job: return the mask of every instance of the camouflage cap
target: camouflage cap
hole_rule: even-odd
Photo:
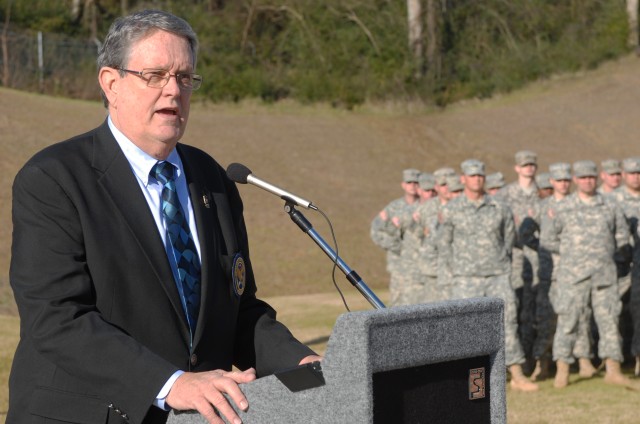
[[[619,160],[612,159],[608,159],[601,162],[601,170],[610,175],[614,174],[618,174],[622,172],[622,169],[621,164]]]
[[[555,163],[550,165],[549,168],[550,178],[556,181],[567,180],[571,180],[571,165],[568,163],[561,162]]]
[[[446,184],[449,192],[455,192],[460,191],[464,189],[464,185],[462,183],[459,175],[455,174],[454,175],[450,175],[446,177]]]
[[[468,159],[461,163],[461,167],[463,174],[469,176],[476,175],[480,175],[485,176],[485,167],[484,163],[478,160],[474,159]]]
[[[492,189],[501,188],[505,186],[506,185],[503,174],[500,172],[495,172],[497,173],[493,173],[486,176],[485,185],[485,189]]]
[[[417,182],[419,181],[420,171],[416,169],[405,169],[403,172],[403,182],[407,183],[410,182]]]
[[[427,173],[421,173],[418,180],[419,186],[422,190],[433,190],[435,186],[436,180],[433,174]]]
[[[623,171],[627,173],[636,173],[640,172],[640,157],[632,157],[624,159],[623,164]]]
[[[449,167],[443,167],[438,169],[432,174],[434,175],[436,180],[436,184],[441,185],[445,185],[446,183],[446,177],[449,176],[455,175],[456,173],[454,169]]]
[[[520,151],[515,154],[515,161],[516,165],[521,166],[527,165],[528,164],[532,164],[537,165],[537,155],[533,152],[525,150],[521,151]]]
[[[574,176],[579,178],[582,177],[597,177],[598,173],[596,164],[592,161],[588,160],[584,160],[580,161],[574,162],[573,166],[573,170]]]
[[[541,173],[535,176],[536,184],[539,189],[548,189],[553,188],[550,181],[550,173]]]

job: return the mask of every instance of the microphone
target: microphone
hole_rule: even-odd
[[[290,201],[296,205],[302,207],[309,209],[318,210],[311,202],[271,184],[259,178],[252,174],[251,170],[244,165],[237,163],[232,163],[227,168],[226,172],[228,177],[233,181],[237,183],[244,184],[250,183],[281,198],[286,201]]]

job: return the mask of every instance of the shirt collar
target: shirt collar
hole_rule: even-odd
[[[146,187],[149,183],[150,172],[152,167],[159,161],[145,152],[137,146],[122,133],[113,123],[109,115],[108,120],[109,127],[128,161],[134,173]],[[175,148],[174,148],[165,161],[172,163],[177,169],[177,179],[182,175],[182,164],[179,156]]]

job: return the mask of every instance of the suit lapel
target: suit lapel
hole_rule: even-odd
[[[122,220],[132,234],[142,253],[151,264],[155,272],[155,277],[167,294],[184,330],[185,342],[188,342],[188,326],[179,295],[163,244],[156,225],[143,194],[127,160],[105,122],[97,131],[94,141],[95,145],[93,163],[94,168],[102,173],[99,182],[104,188],[121,214]]]
[[[191,150],[179,144],[178,151],[183,162],[198,232],[201,249],[202,265],[201,284],[201,299],[200,312],[194,342],[194,347],[198,344],[206,327],[214,326],[213,334],[221,334],[225,331],[224,327],[230,325],[229,319],[234,316],[233,307],[233,297],[229,283],[231,270],[230,263],[237,247],[226,245],[223,235],[223,231],[233,231],[232,222],[225,214],[230,214],[229,207],[227,203],[225,189],[220,176],[216,174],[219,170],[209,162],[201,163],[196,155],[190,154]],[[207,332],[211,334],[213,329],[209,328]]]

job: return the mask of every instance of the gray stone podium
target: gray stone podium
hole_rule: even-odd
[[[325,385],[293,393],[275,376],[267,376],[241,386],[249,402],[249,411],[238,413],[245,424],[294,423],[450,423],[475,422],[505,423],[506,415],[503,304],[499,299],[482,298],[345,313],[338,318],[331,334],[321,366]],[[168,424],[206,424],[205,420],[196,413],[171,413]]]

